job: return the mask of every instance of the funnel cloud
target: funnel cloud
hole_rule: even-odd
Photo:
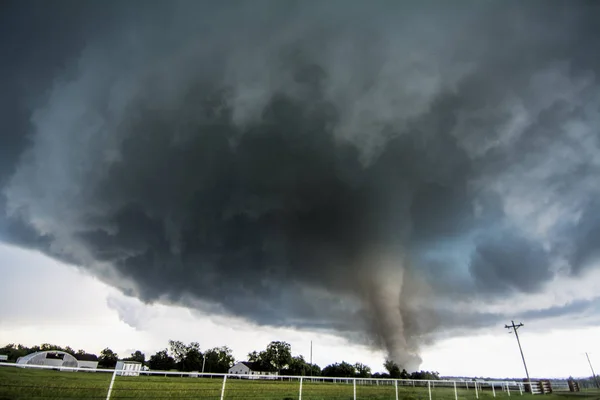
[[[0,77],[6,89],[1,97],[2,133],[0,140],[0,240],[38,251],[89,271],[125,293],[148,302],[174,303],[245,318],[259,324],[329,330],[385,350],[400,366],[412,371],[420,366],[419,348],[441,332],[499,323],[510,312],[502,306],[504,299],[541,297],[557,282],[573,282],[598,272],[598,194],[600,104],[597,3],[558,1],[415,2],[303,1],[234,1],[221,3],[197,1],[106,2],[5,2],[0,18],[3,61]],[[562,304],[541,303],[515,312],[538,318],[567,314],[598,298],[569,298]]]

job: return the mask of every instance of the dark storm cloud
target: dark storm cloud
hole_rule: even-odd
[[[510,294],[539,292],[560,273],[563,277],[593,269],[595,210],[599,110],[594,4],[558,2],[535,2],[407,3],[311,2],[152,2],[139,9],[137,3],[9,3],[3,17],[4,76],[9,88],[4,97],[1,178],[3,193],[0,232],[2,240],[33,248],[93,271],[111,284],[146,301],[178,302],[245,317],[262,324],[330,328],[351,336],[366,335],[408,369],[419,367],[418,344],[438,326],[453,328],[459,319],[476,326],[505,317],[502,313],[462,310],[440,316],[434,311],[445,301],[489,303]]]

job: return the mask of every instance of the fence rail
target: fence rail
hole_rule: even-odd
[[[411,398],[415,400],[453,400],[490,399],[525,394],[525,382],[507,381],[425,380],[417,380],[378,378],[346,378],[324,377],[226,374],[170,371],[135,371],[135,376],[125,376],[122,370],[74,368],[60,367],[60,372],[56,366],[22,365],[0,362],[0,398],[78,398],[83,399],[94,398],[110,400],[132,398],[157,399],[161,398],[180,399],[213,399],[217,400],[242,399],[290,400],[333,399],[390,399]]]

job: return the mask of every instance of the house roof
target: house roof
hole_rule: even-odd
[[[248,367],[250,370],[258,372],[267,372],[262,370],[261,371],[260,365],[258,362],[242,361],[241,363]]]

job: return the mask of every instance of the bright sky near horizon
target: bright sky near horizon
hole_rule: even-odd
[[[3,278],[0,293],[0,304],[7,305],[0,308],[0,344],[19,343],[30,345],[49,343],[97,352],[108,346],[123,356],[139,348],[148,356],[166,347],[168,340],[198,341],[203,349],[224,345],[232,348],[236,359],[243,360],[249,351],[263,349],[271,340],[284,340],[291,344],[294,355],[301,354],[308,360],[312,339],[314,362],[323,367],[336,361],[363,362],[371,367],[374,372],[383,371],[384,354],[325,333],[279,328],[261,327],[239,319],[206,315],[182,307],[144,304],[138,300],[124,295],[81,270],[58,262],[36,252],[0,244],[0,274]],[[439,371],[443,376],[523,377],[523,368],[515,338],[501,326],[476,331],[471,335],[441,340],[424,348],[422,369]],[[542,332],[526,324],[520,331],[522,343],[532,377],[574,377],[591,375],[584,352],[589,353],[592,360],[600,359],[599,328],[569,329],[568,317],[560,323]]]

